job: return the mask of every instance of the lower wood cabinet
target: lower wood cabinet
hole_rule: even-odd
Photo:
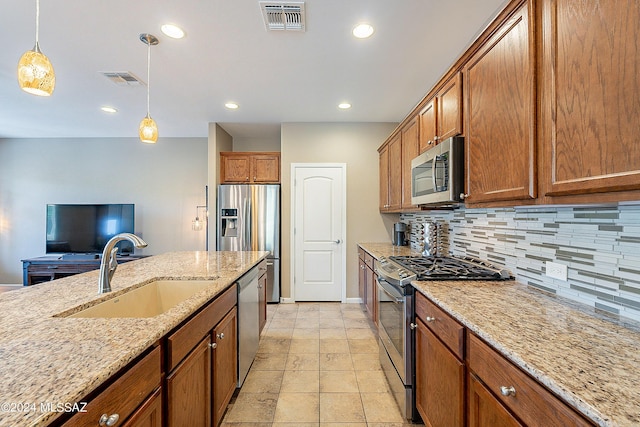
[[[443,326],[447,330],[463,328],[456,322],[443,313],[437,314],[427,311],[427,304],[432,305],[423,295],[416,294],[416,334],[415,338],[416,348],[416,406],[426,426],[433,427],[463,427],[465,419],[465,365],[441,340],[437,334],[426,323],[435,324],[450,323],[454,324]]]
[[[259,314],[259,334],[261,334],[266,324],[267,320],[267,269],[266,262],[263,262],[259,267],[258,292]]]
[[[478,379],[474,374],[470,373],[468,383],[468,423],[469,427],[518,427],[523,426],[486,388]]]
[[[141,406],[130,418],[127,422],[122,425],[122,427],[162,427],[162,391],[160,388],[141,405]]]
[[[221,421],[227,406],[235,390],[238,381],[237,374],[237,366],[238,360],[237,345],[238,341],[237,330],[237,308],[234,306],[230,312],[214,328],[212,336],[213,340],[212,364],[213,368],[213,425],[217,426]]]
[[[359,275],[359,285],[360,297],[371,320],[377,325],[378,308],[377,289],[376,276],[374,270],[374,257],[361,248],[358,248],[359,258],[359,266],[360,270]]]

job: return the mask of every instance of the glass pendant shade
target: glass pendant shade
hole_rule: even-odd
[[[42,53],[37,44],[33,50],[26,51],[20,59],[18,66],[18,81],[22,90],[29,93],[40,96],[49,96],[53,93],[55,86],[55,75],[53,67],[47,56]]]
[[[149,143],[156,143],[158,136],[158,129],[155,121],[148,115],[140,122],[139,129],[139,136],[142,142]]]

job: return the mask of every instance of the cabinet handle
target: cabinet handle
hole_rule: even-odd
[[[428,143],[428,145],[433,145],[434,141],[433,140],[429,140]]]
[[[215,349],[217,348],[217,343],[210,343],[209,346],[210,348]]]
[[[119,415],[117,413],[111,415],[103,414],[99,420],[99,426],[105,426],[109,427],[113,426],[117,423],[119,419]]]
[[[504,386],[501,386],[500,389],[501,394],[504,396],[514,396],[516,395],[516,391],[514,387],[512,386],[508,387]]]
[[[257,181],[257,179],[255,175],[253,179],[255,180],[253,181]]]
[[[414,323],[410,323],[410,328],[411,330],[415,330],[418,326],[418,325]]]
[[[225,336],[224,333],[219,333],[221,334],[217,334],[216,337],[219,339],[224,339]]]
[[[434,317],[430,317],[428,316],[425,318],[426,322],[432,322],[436,320],[436,318]]]
[[[246,180],[247,181],[249,181],[249,177],[247,175]]]
[[[466,199],[469,195],[468,193],[460,193],[460,199],[462,200]]]
[[[434,135],[434,141],[438,141],[440,138],[440,137],[436,135],[435,137]]]

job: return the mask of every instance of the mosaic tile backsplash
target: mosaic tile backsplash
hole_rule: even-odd
[[[640,321],[640,204],[609,207],[543,207],[480,209],[461,209],[450,211],[427,211],[419,213],[401,215],[401,220],[410,226],[411,248],[421,249],[418,230],[431,220],[443,223],[445,244],[451,254],[466,255],[486,260],[511,271],[519,282],[584,303],[604,311]],[[546,276],[545,261],[565,264],[568,268],[568,282]]]

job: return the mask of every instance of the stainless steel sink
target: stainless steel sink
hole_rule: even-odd
[[[95,305],[64,317],[79,318],[143,318],[154,317],[164,313],[212,284],[212,280],[157,280]]]

